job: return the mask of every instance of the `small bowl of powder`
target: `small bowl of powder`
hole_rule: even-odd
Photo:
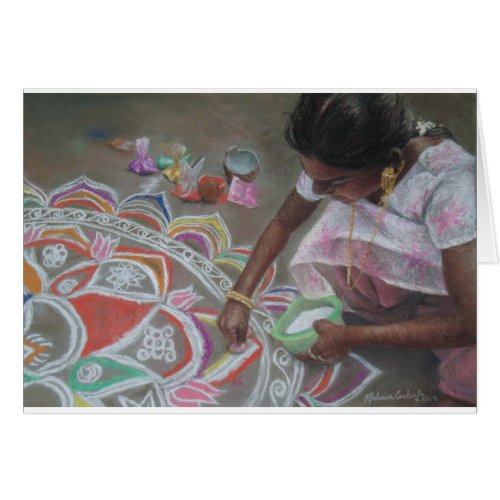
[[[289,351],[295,354],[305,352],[318,340],[319,336],[313,327],[313,323],[318,320],[323,319],[335,323],[342,324],[341,312],[342,310],[342,304],[336,296],[329,296],[316,299],[307,299],[303,297],[299,297],[290,305],[285,313],[277,320],[272,331],[272,336],[279,341],[282,342]]]
[[[243,181],[249,183],[255,181],[259,171],[259,158],[253,151],[246,149],[240,148],[236,146],[231,146],[226,152],[223,167],[229,184],[230,183],[234,175]]]

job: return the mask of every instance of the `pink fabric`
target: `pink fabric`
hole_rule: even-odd
[[[228,196],[228,200],[233,202],[247,207],[248,208],[254,208],[258,207],[257,198],[257,188],[255,183],[249,183],[245,182],[238,178],[235,175],[232,179],[230,187]]]
[[[345,305],[346,311],[352,311],[369,321],[376,324],[385,324],[403,321],[413,318],[438,313],[452,313],[455,309],[452,300],[447,296],[432,296],[408,290],[391,285],[378,278],[364,274],[359,274],[358,268],[352,268],[351,275],[351,283],[356,284],[353,290],[347,286],[346,267],[334,267],[330,270],[335,281],[335,292]]]
[[[377,323],[382,323],[402,321],[408,318],[409,314],[407,308],[403,306],[408,300],[412,294],[411,292],[388,284],[377,278],[364,274],[360,275],[357,269],[353,268],[351,272],[351,283],[355,283],[355,289],[348,289],[346,275],[347,277],[346,268],[342,267],[333,267],[332,271],[335,281],[337,294],[347,306],[361,316],[370,321]],[[388,311],[395,306],[399,306],[392,314]]]
[[[346,286],[346,269],[338,267],[331,270],[336,279],[338,294],[349,307],[355,310],[357,314],[374,323],[383,324],[405,320],[430,314],[452,312],[454,308],[452,301],[448,297],[417,295],[409,291],[389,285],[379,279],[363,275],[358,279],[359,273],[357,269],[352,269],[352,280],[356,285],[352,291]],[[443,393],[453,398],[476,405],[476,346],[459,348],[437,349],[433,351],[441,359],[439,389]]]
[[[475,346],[460,348],[435,350],[435,352],[441,360],[440,373],[440,381],[439,388],[443,393],[452,397],[475,405],[477,398],[477,350]]]

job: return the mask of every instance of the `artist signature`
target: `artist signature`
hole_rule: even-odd
[[[425,404],[433,403],[437,402],[437,395],[427,395],[420,389],[415,390],[415,391],[399,389],[393,392],[384,393],[378,392],[371,392],[365,395],[364,400],[365,405],[370,406],[374,403],[379,402],[412,401],[416,403]]]

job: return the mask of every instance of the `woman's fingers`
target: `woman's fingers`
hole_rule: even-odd
[[[228,302],[220,314],[217,319],[217,324],[224,337],[225,338],[230,350],[234,352],[241,352],[246,349],[246,342],[248,323],[248,309],[244,306],[236,302]]]
[[[313,352],[314,357],[310,356],[309,353],[304,353],[296,354],[296,357],[300,360],[304,362],[323,363],[330,363],[338,361],[344,358],[348,354],[348,350],[341,350],[337,351],[322,352],[324,354],[314,354]]]
[[[233,327],[224,331],[223,332],[227,342],[231,349],[232,346],[237,346],[241,344],[246,340],[245,336],[241,334],[241,329]]]
[[[298,359],[304,362],[313,361],[313,357],[312,359],[307,353],[300,353],[295,355]]]
[[[229,344],[229,349],[231,352],[238,353],[244,352],[249,346],[249,343],[246,341],[244,341],[238,344]]]
[[[235,326],[231,325],[228,326],[224,318],[220,318],[220,321],[218,321],[218,326],[224,337],[228,345],[230,351],[235,352],[243,352],[248,346],[246,341],[247,333],[247,327],[246,322],[241,323]]]
[[[224,337],[229,345],[236,344],[238,343],[238,329],[233,326],[228,326],[225,320],[221,315],[217,320],[217,324]]]
[[[313,327],[318,334],[319,334],[320,338],[322,338],[331,334],[336,331],[339,327],[340,326],[336,324],[326,320],[318,320],[313,323]]]
[[[337,325],[325,320],[319,320],[314,323],[313,326],[320,337],[307,352],[301,353],[297,356],[301,361],[326,362],[336,361],[343,358],[349,352],[349,348],[345,343],[345,327],[341,325]]]
[[[301,353],[294,355],[300,360],[306,362],[312,362],[321,363],[327,360],[323,355],[319,355],[310,350],[311,351]]]
[[[346,349],[339,349],[337,350],[328,352],[323,356],[327,361],[332,362],[336,362],[341,360],[347,355],[349,351]]]

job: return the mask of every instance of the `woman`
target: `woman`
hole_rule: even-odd
[[[323,320],[313,324],[320,337],[307,353],[298,356],[302,361],[335,361],[357,347],[391,347],[435,349],[442,360],[440,390],[453,398],[475,405],[476,270],[475,159],[453,141],[448,130],[429,123],[415,123],[401,96],[394,94],[304,94],[300,98],[286,126],[285,136],[290,146],[298,152],[303,169],[296,186],[258,240],[248,264],[238,280],[218,320],[219,327],[233,350],[239,350],[245,341],[253,293],[266,269],[284,248],[292,232],[309,218],[324,197],[332,198],[323,215],[303,241],[291,263],[291,270],[302,294],[313,297],[335,294],[343,301],[345,325],[336,325]]]

